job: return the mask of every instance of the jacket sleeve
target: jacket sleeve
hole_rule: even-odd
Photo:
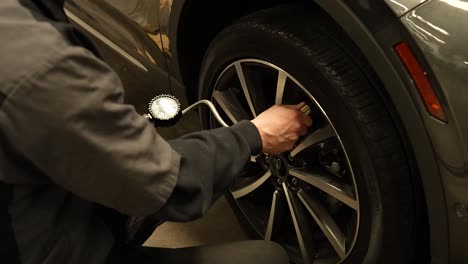
[[[123,103],[123,88],[117,75],[105,64],[84,49],[76,47],[69,47],[59,52],[56,57],[40,66],[34,73],[16,84],[1,107],[0,115],[1,123],[6,124],[1,131],[13,149],[35,166],[38,172],[45,174],[53,182],[83,198],[117,210],[127,215],[140,216],[154,214],[164,207],[168,217],[176,219],[175,215],[184,214],[183,208],[176,202],[172,208],[170,200],[180,200],[177,196],[187,194],[186,207],[205,205],[205,200],[211,200],[213,191],[224,188],[250,153],[252,142],[241,134],[256,129],[250,124],[239,124],[239,128],[225,129],[218,132],[201,132],[173,142],[172,146],[157,134],[153,126],[131,106]],[[217,155],[230,155],[225,160],[234,160],[235,166],[230,166],[218,160]],[[226,151],[227,146],[240,144],[239,151],[232,152]],[[204,151],[205,159],[199,158]],[[228,171],[223,175],[219,174],[223,170]],[[207,169],[213,165],[217,169]],[[192,177],[200,177],[193,182]]]
[[[226,191],[229,186],[232,182],[235,176],[239,175],[241,171],[249,160],[251,155],[256,155],[261,151],[262,143],[258,129],[249,121],[242,121],[237,124],[229,128],[221,128],[189,134],[179,139],[168,142],[181,156],[181,163],[179,174],[178,182],[171,196],[163,209],[158,212],[158,218],[173,221],[188,221],[202,216],[218,196]]]

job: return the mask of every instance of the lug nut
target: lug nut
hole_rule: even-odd
[[[291,182],[295,185],[299,184],[298,183],[298,182],[297,178],[294,178],[294,176],[291,180]]]
[[[457,203],[455,206],[455,208],[456,214],[458,218],[467,218],[468,216],[468,208],[467,206],[463,204]]]
[[[341,169],[341,165],[337,162],[332,162],[330,166],[330,170],[334,173],[338,173]]]

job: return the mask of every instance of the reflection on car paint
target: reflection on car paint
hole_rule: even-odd
[[[120,0],[104,0],[115,8],[127,16],[138,24],[144,30],[149,33],[153,33],[159,29],[159,25],[157,13],[158,7],[158,3],[154,0],[140,0],[136,1]]]
[[[465,47],[466,43],[466,29],[468,25],[467,13],[468,9],[468,3],[456,0],[437,0],[429,3],[409,13],[402,18],[402,22],[408,28],[422,50],[435,75],[441,87],[444,96],[447,101],[447,106],[452,113],[453,118],[458,117],[466,116],[466,102],[468,102],[468,90],[465,88],[468,83],[468,51]],[[435,145],[433,146],[441,152],[438,153],[445,153],[440,159],[451,172],[457,174],[457,171],[464,171],[468,169],[464,158],[468,152],[467,142],[459,142],[455,140],[461,136],[459,131],[466,131],[468,128],[468,119],[463,119],[455,120],[458,125],[458,131],[446,131],[454,136],[440,135],[444,138],[434,139]],[[446,16],[450,13],[450,17]]]
[[[428,0],[385,0],[386,3],[391,7],[395,14],[399,16],[401,16],[405,14],[413,9],[422,3],[426,2]]]

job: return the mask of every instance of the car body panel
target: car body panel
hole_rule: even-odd
[[[190,89],[194,90],[198,87],[189,87],[184,82],[182,74],[182,66],[179,62],[178,44],[179,38],[179,27],[182,17],[182,13],[188,1],[184,0],[160,0],[163,7],[162,9],[160,24],[161,30],[161,34],[166,40],[164,43],[164,47],[168,69],[170,76],[170,81],[171,87],[174,87],[173,91],[182,91]],[[187,104],[190,101],[187,95],[187,93],[179,93],[175,95],[182,99],[181,105]],[[196,42],[196,40],[188,39],[186,41],[192,42],[190,41]],[[193,30],[201,30],[201,29],[194,27]]]
[[[101,1],[79,0],[69,0],[70,5],[80,8],[80,13],[85,14],[88,22],[97,30],[102,33],[113,42],[117,44],[144,65],[153,64],[166,69],[164,57],[162,53],[161,42],[159,33],[159,21],[158,23],[159,5],[158,0],[146,1],[106,0]],[[155,10],[146,11],[147,8],[151,8]]]
[[[441,96],[446,100],[445,111],[450,113],[451,118],[443,131],[434,131],[432,135],[442,173],[446,195],[450,230],[451,258],[452,263],[465,263],[468,258],[468,252],[465,245],[462,241],[466,241],[468,237],[468,217],[461,212],[463,206],[468,205],[468,144],[466,137],[468,133],[468,110],[467,106],[468,98],[468,49],[466,49],[466,42],[468,22],[468,2],[453,0],[433,0],[406,14],[401,19],[402,23],[408,28],[431,67],[434,75],[440,85]]]
[[[127,97],[131,99],[130,103],[136,103],[138,109],[144,109],[143,105],[137,99],[138,95],[136,92],[153,95],[163,93],[170,93],[168,73],[159,30],[159,0],[143,1],[111,0],[94,1],[90,0],[67,0],[65,10],[71,21],[86,32],[95,40],[99,43],[106,44],[99,46],[109,48],[115,51],[132,66],[137,68],[138,76],[146,75],[153,80],[154,87],[145,87],[146,91],[142,91],[143,87],[126,87]],[[136,78],[136,76],[128,76],[125,78]]]
[[[172,92],[180,101],[182,107],[188,106],[189,100],[185,91],[188,89],[196,89],[196,87],[188,87],[183,83],[182,76],[180,69],[180,65],[178,61],[177,43],[178,35],[177,31],[181,16],[182,10],[185,5],[185,0],[160,0],[160,30],[162,41],[163,49],[166,60],[169,76],[169,80]],[[192,30],[201,30],[196,28],[195,28]],[[191,39],[186,41],[192,41]]]
[[[394,11],[397,16],[401,16],[412,10],[418,6],[419,5],[427,1],[428,0],[385,0],[385,1],[388,5]]]

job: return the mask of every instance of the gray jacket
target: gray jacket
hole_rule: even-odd
[[[185,221],[201,216],[219,194],[225,191],[234,178],[242,169],[251,154],[257,154],[261,149],[261,140],[257,129],[249,121],[243,121],[233,127],[195,133],[168,143],[159,136],[151,124],[137,113],[132,106],[123,103],[124,95],[122,85],[117,75],[90,51],[82,47],[87,41],[73,27],[57,17],[50,17],[28,0],[1,0],[0,8],[0,148],[0,263],[105,263],[112,248],[116,246],[115,223],[108,216],[154,216],[163,220]]]

